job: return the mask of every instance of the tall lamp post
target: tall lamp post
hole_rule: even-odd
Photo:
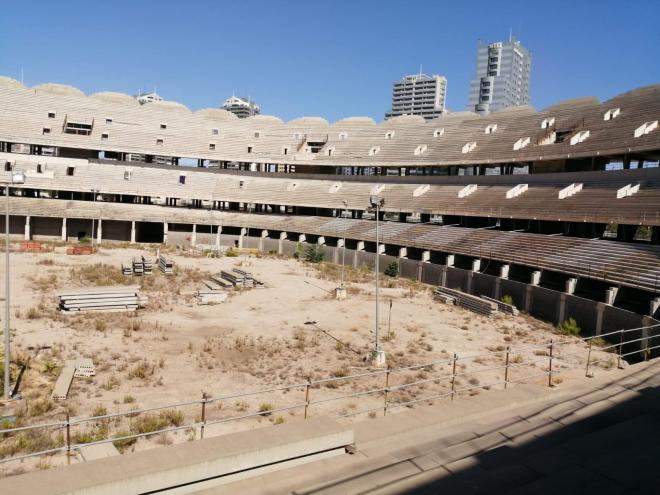
[[[5,191],[6,197],[5,228],[5,308],[4,345],[4,399],[7,401],[11,399],[11,389],[10,366],[11,362],[10,355],[10,260],[9,209],[9,201],[10,185],[23,184],[25,179],[24,174],[18,171],[13,171],[11,177],[7,182]]]
[[[93,214],[92,220],[91,241],[92,250],[93,252],[95,233],[94,234],[95,227],[95,221],[94,212]],[[97,193],[100,191],[97,189],[91,189],[91,191],[93,195],[93,208],[95,205]]]
[[[344,272],[345,268],[346,236],[346,229],[344,229],[344,234],[342,244],[342,262],[341,279],[341,283],[340,288],[344,289]],[[343,217],[346,218],[348,202],[345,200],[342,201],[344,208],[344,213]]]
[[[376,299],[375,318],[375,338],[374,349],[372,352],[372,364],[376,366],[381,366],[385,365],[385,353],[380,349],[379,342],[379,259],[380,255],[379,244],[379,217],[380,209],[385,205],[385,200],[376,195],[370,195],[369,199],[371,208],[375,208],[376,214],[376,247],[375,270],[375,281],[376,285],[375,290]]]

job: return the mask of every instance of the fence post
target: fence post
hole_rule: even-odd
[[[623,328],[620,333],[620,341],[618,351],[617,363],[617,367],[618,369],[622,369],[621,363],[622,355],[622,348],[624,335]]]
[[[305,392],[305,400],[304,415],[304,419],[307,419],[308,415],[309,402],[309,398],[311,382],[311,378],[309,377],[308,376]]]
[[[507,346],[506,350],[505,361],[505,370],[504,385],[504,389],[508,388],[507,387],[508,381],[509,366],[510,352],[510,346]]]
[[[204,436],[206,417],[206,410],[207,396],[206,392],[203,392],[202,397],[202,405],[201,420],[200,435],[200,439],[204,440]]]
[[[455,392],[456,370],[457,354],[455,353],[454,352],[453,357],[452,375],[451,384],[451,398],[452,402],[454,400]]]
[[[384,416],[386,416],[387,412],[388,403],[389,381],[391,369],[388,365],[388,368],[386,374],[385,384],[384,403]]]
[[[588,352],[585,373],[585,377],[591,377],[589,367],[590,369],[590,359],[592,351],[592,348],[593,338],[589,338]]]
[[[551,387],[553,386],[552,381],[552,376],[553,372],[552,368],[553,360],[553,350],[554,346],[553,339],[551,339],[549,346],[549,359],[548,380],[548,386]]]
[[[66,417],[66,450],[67,464],[70,464],[71,454],[71,449],[70,426],[70,414],[68,409],[67,408]]]

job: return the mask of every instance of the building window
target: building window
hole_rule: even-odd
[[[160,125],[160,129],[167,129],[167,124],[165,123],[161,123]]]
[[[387,131],[385,135],[385,139],[388,140],[394,139],[393,138],[396,132],[392,131]]]
[[[469,142],[465,144],[462,148],[462,153],[465,154],[472,152],[476,147],[476,143],[474,140],[473,142]]]
[[[378,154],[380,150],[380,147],[376,146],[375,146],[371,148],[370,148],[369,152],[369,156],[374,156]]]
[[[288,155],[288,148],[286,147],[283,148],[283,153],[284,155]]]
[[[163,145],[164,141],[162,138],[157,138],[156,141],[156,145]]]
[[[85,135],[89,136],[91,133],[93,125],[92,123],[86,122],[67,121],[64,128],[64,133],[71,134],[81,135]]]
[[[101,136],[101,142],[107,142],[109,137],[109,134],[105,133],[102,133]]]
[[[244,182],[245,181],[241,180],[239,182],[239,188],[241,188],[241,190],[244,186]]]
[[[132,169],[126,169],[124,172],[124,180],[126,181],[130,181],[132,178]]]
[[[247,153],[252,153],[253,146],[252,148],[252,146],[248,146],[247,149]]]
[[[214,143],[210,143],[209,146],[209,150],[214,150],[216,149],[216,145]]]
[[[48,112],[48,118],[54,119],[56,117],[56,113],[54,112]]]
[[[340,132],[338,136],[338,138],[340,141],[349,139],[348,138],[348,133],[346,132]]]
[[[552,127],[555,125],[555,119],[554,117],[550,117],[543,120],[541,124],[541,128],[544,129]]]
[[[38,163],[37,166],[37,173],[39,174],[43,174],[44,171],[43,166],[41,163]]]
[[[113,123],[113,119],[111,118],[107,118],[105,119],[105,123],[107,126],[111,126]]]
[[[186,176],[185,174],[181,174],[179,177],[179,184],[184,185],[185,185],[186,181]]]
[[[42,131],[43,135],[50,134],[51,130],[51,128],[49,127],[44,127]]]
[[[497,129],[497,124],[489,124],[485,129],[485,134],[493,134]]]
[[[212,131],[212,135],[215,136],[219,135],[219,129],[215,128],[213,128]]]
[[[434,129],[433,137],[436,138],[440,137],[444,135],[444,128]]]
[[[75,168],[76,167],[70,166],[66,168],[66,175],[69,176],[74,176]]]
[[[260,131],[255,131],[254,133],[254,137],[256,138],[260,138]]]
[[[634,137],[637,138],[643,135],[648,134],[654,130],[658,128],[658,121],[657,120],[653,121],[650,121],[643,124],[637,128],[634,132]]]
[[[10,172],[12,169],[12,163],[7,161],[5,162],[4,171],[6,172]]]
[[[619,116],[620,112],[620,108],[615,108],[608,110],[604,115],[604,121],[608,121],[613,119]]]

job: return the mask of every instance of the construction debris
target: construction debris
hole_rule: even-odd
[[[40,242],[30,241],[23,241],[19,243],[19,251],[22,252],[37,253],[53,251],[51,247]]]
[[[71,246],[66,249],[66,255],[90,255],[96,252],[96,248],[90,245],[74,245],[76,246]]]
[[[163,255],[159,253],[158,261],[159,267],[161,271],[167,275],[169,275],[173,274],[173,270],[174,262]]]
[[[513,316],[517,316],[519,313],[518,309],[513,305],[502,302],[490,297],[482,295],[481,298],[487,301],[493,302],[493,303],[497,304],[498,310],[502,313]]]
[[[222,270],[219,277],[212,277],[216,281],[223,280],[231,284],[233,287],[241,289],[246,288],[263,288],[264,284],[253,277],[252,273],[247,271],[236,268],[232,268],[232,272]]]
[[[95,375],[95,368],[91,359],[87,358],[81,358],[76,360],[66,360],[63,368],[61,371],[51,395],[51,399],[56,400],[65,400],[67,397],[74,377],[90,377]]]
[[[80,289],[71,289],[61,291],[55,294],[59,299],[59,308],[63,311],[71,312],[102,311],[110,312],[123,311],[133,311],[144,305],[146,301],[139,295],[140,286],[136,285],[120,286],[95,287]]]
[[[132,275],[139,276],[152,274],[152,269],[153,263],[149,260],[142,256],[138,259],[134,258],[133,259],[130,266],[122,264],[121,266],[122,272],[125,276]]]
[[[453,298],[453,303],[461,306],[473,312],[487,316],[492,316],[498,314],[498,305],[494,302],[489,301],[473,295],[456,290],[443,287],[438,287],[434,292],[436,298],[445,302],[449,301]]]

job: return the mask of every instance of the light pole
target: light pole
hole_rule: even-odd
[[[344,277],[345,263],[345,259],[346,245],[345,247],[346,239],[346,229],[344,229],[344,233],[342,245],[342,260],[341,279],[341,283],[340,288],[343,289],[344,287]],[[344,213],[346,213],[347,213],[347,208],[348,204],[346,200],[342,201],[344,208]],[[347,216],[344,214],[344,220]]]
[[[6,196],[5,229],[5,260],[6,264],[5,271],[5,313],[4,344],[5,357],[4,362],[4,399],[7,401],[11,399],[11,389],[10,366],[11,362],[10,355],[10,255],[9,251],[10,247],[9,222],[9,201],[10,185],[24,183],[24,175],[22,172],[14,171],[7,183],[5,192]]]
[[[375,281],[376,285],[375,290],[376,299],[375,318],[375,340],[372,358],[372,363],[377,366],[383,366],[385,363],[385,353],[380,349],[379,342],[379,259],[380,255],[379,244],[379,215],[380,209],[385,205],[385,200],[376,195],[370,195],[369,199],[371,207],[376,209],[376,247],[375,270]]]

